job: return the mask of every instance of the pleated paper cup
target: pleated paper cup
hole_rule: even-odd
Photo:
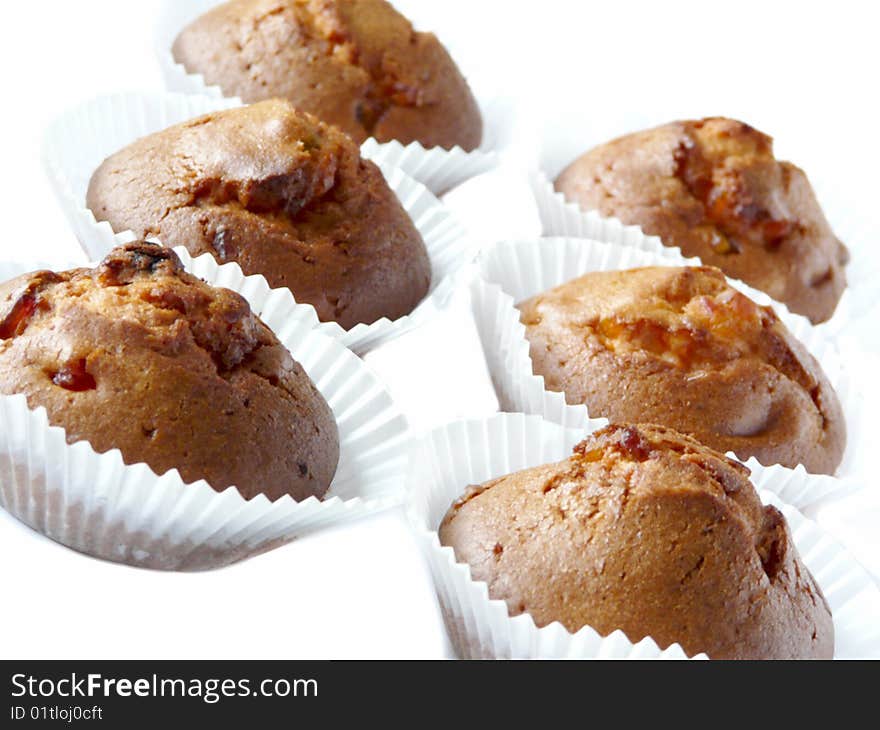
[[[596,210],[585,211],[575,202],[568,201],[562,193],[556,190],[544,172],[531,172],[529,179],[541,223],[543,235],[547,237],[572,237],[585,238],[635,248],[675,260],[683,258],[680,247],[665,246],[659,237],[645,234],[638,226],[624,224],[617,218],[603,216]],[[848,286],[844,291],[831,319],[819,326],[834,338],[848,330],[849,323],[869,312],[876,303],[876,282],[880,272],[880,256],[874,251],[873,240],[866,230],[868,225],[855,223],[856,216],[842,212],[849,210],[844,203],[836,202],[829,207],[828,212],[844,241],[850,243],[852,259],[847,268]],[[699,266],[702,262],[697,256],[689,259]],[[823,199],[834,199],[826,194]]]
[[[218,493],[204,481],[186,484],[175,469],[159,476],[144,464],[126,465],[118,449],[99,454],[85,441],[69,444],[63,429],[49,425],[45,408],[30,409],[23,395],[0,396],[0,505],[27,525],[64,545],[96,557],[142,567],[167,570],[203,570],[221,567],[279,546],[320,529],[358,519],[401,504],[409,431],[407,422],[376,375],[358,357],[338,341],[319,330],[313,308],[295,303],[287,290],[271,290],[261,277],[244,277],[236,264],[219,266],[208,254],[192,260],[183,249],[177,250],[188,269],[213,284],[233,289],[244,295],[312,379],[332,409],[339,431],[341,460],[325,500],[311,498],[298,502],[287,496],[272,503],[262,495],[247,501],[234,486]],[[26,269],[5,263],[0,270],[12,276]]]
[[[436,195],[440,195],[467,180],[493,169],[498,163],[499,153],[509,135],[512,117],[507,101],[475,91],[484,122],[483,140],[478,149],[468,152],[458,146],[448,149],[439,147],[427,148],[417,142],[404,145],[396,141],[381,143],[372,137],[361,146],[364,157],[398,167],[423,184]],[[166,0],[155,29],[154,42],[161,71],[168,91],[208,96],[217,99],[229,98],[240,104],[241,100],[224,92],[220,86],[207,84],[202,74],[191,73],[173,58],[172,46],[179,33],[190,23],[212,8],[222,3],[218,0]]]
[[[557,622],[539,629],[528,614],[510,617],[505,601],[490,598],[487,584],[473,580],[469,565],[457,562],[453,549],[439,544],[438,528],[449,507],[469,486],[534,466],[558,461],[570,456],[574,445],[606,422],[592,421],[578,429],[565,428],[534,415],[500,414],[487,419],[455,422],[424,435],[413,445],[408,474],[408,516],[428,559],[440,605],[453,646],[460,657],[475,659],[542,658],[686,658],[678,643],[662,650],[650,637],[633,644],[621,630],[604,637],[588,626],[573,634]],[[865,570],[839,545],[793,507],[780,500],[776,493],[786,491],[765,480],[758,487],[762,502],[778,507],[787,518],[798,552],[824,592],[833,614],[835,634],[835,658],[880,658],[880,625],[876,620],[880,606],[880,591]]]
[[[83,248],[91,259],[101,259],[113,246],[135,239],[132,231],[114,231],[108,222],[98,222],[86,205],[86,196],[91,176],[104,159],[137,139],[200,115],[241,105],[237,100],[175,94],[140,94],[131,93],[99,97],[68,112],[57,119],[45,133],[43,154],[47,173],[67,218]],[[448,305],[459,273],[475,256],[475,243],[453,215],[428,189],[398,168],[379,161],[380,169],[424,239],[432,266],[432,282],[428,295],[409,315],[393,320],[383,318],[369,325],[360,324],[346,331],[334,322],[322,325],[324,331],[358,353],[363,354],[429,320]]]
[[[695,265],[695,260],[671,257],[669,250],[654,251],[578,238],[547,238],[517,242],[502,242],[483,252],[478,259],[479,274],[472,283],[471,298],[473,311],[489,369],[502,409],[541,415],[551,421],[570,427],[579,427],[590,415],[602,417],[601,413],[589,414],[585,405],[568,405],[563,393],[547,390],[543,377],[534,373],[525,329],[515,305],[540,293],[589,272],[619,270],[648,266],[676,266]],[[819,362],[841,401],[848,430],[847,447],[837,475],[855,477],[864,471],[870,451],[865,444],[865,409],[838,349],[821,328],[814,327],[806,318],[791,313],[782,305],[739,281],[728,280],[730,284],[761,305],[772,307],[794,336],[799,339]]]

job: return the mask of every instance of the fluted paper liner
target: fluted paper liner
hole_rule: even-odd
[[[209,254],[192,260],[183,248],[177,250],[188,270],[216,285],[225,286],[243,294],[310,376],[333,410],[340,436],[340,461],[328,494],[322,502],[314,497],[298,502],[287,496],[273,503],[262,495],[247,502],[234,487],[218,493],[202,480],[186,485],[175,469],[158,477],[146,464],[125,465],[118,449],[98,455],[87,442],[67,443],[63,429],[49,425],[45,408],[29,409],[24,395],[0,396],[0,506],[36,530],[69,547],[97,557],[143,567],[170,570],[200,570],[220,567],[265,551],[322,528],[354,520],[400,504],[409,438],[408,425],[374,372],[341,343],[316,329],[317,321],[313,308],[296,304],[287,290],[271,290],[261,277],[244,277],[236,264],[218,266]],[[5,263],[0,269],[11,276],[26,269]]]
[[[100,97],[77,107],[58,118],[46,132],[43,152],[47,173],[68,220],[90,259],[101,259],[113,246],[135,239],[132,231],[114,231],[108,222],[98,222],[85,204],[89,180],[104,159],[139,138],[203,114],[240,105],[237,100],[175,94],[143,94],[130,93]],[[369,325],[361,324],[347,330],[332,322],[323,324],[322,329],[358,353],[363,354],[429,320],[448,305],[459,274],[475,255],[475,244],[454,216],[426,187],[394,166],[378,161],[384,176],[423,237],[433,267],[430,292],[409,315],[393,320],[383,318]]]
[[[579,429],[568,429],[535,416],[520,414],[499,414],[488,419],[455,422],[426,434],[413,445],[408,474],[408,515],[428,559],[442,611],[454,648],[461,658],[686,658],[678,643],[662,650],[650,637],[633,644],[621,630],[604,637],[588,626],[573,634],[557,622],[539,629],[529,615],[509,616],[505,601],[490,599],[487,584],[472,579],[469,565],[457,562],[452,548],[441,546],[437,531],[448,508],[469,486],[526,468],[568,458],[574,445],[606,422],[594,420]],[[762,501],[779,507],[788,521],[795,544],[803,560],[819,584],[832,610],[835,633],[835,658],[880,658],[880,625],[876,620],[880,606],[880,591],[865,570],[848,553],[796,509],[784,503],[770,490],[772,478],[757,485]]]
[[[534,374],[525,331],[515,304],[588,272],[626,269],[644,266],[672,266],[695,265],[694,260],[670,256],[670,250],[655,251],[577,238],[547,238],[529,241],[499,243],[481,254],[478,262],[479,274],[473,281],[471,295],[473,311],[489,369],[502,409],[542,415],[549,420],[570,427],[579,427],[589,416],[585,405],[568,405],[562,393],[546,390],[543,376]],[[793,314],[767,296],[736,280],[729,280],[730,284],[763,306],[771,306],[795,337],[799,339],[819,362],[841,401],[848,430],[846,451],[837,476],[855,476],[863,470],[863,462],[871,454],[864,441],[863,408],[836,346],[823,332],[803,317]],[[841,483],[832,481],[825,484],[828,490]]]
[[[509,133],[510,119],[509,111],[501,100],[477,95],[484,123],[483,141],[478,149],[468,152],[458,146],[448,149],[439,147],[425,148],[419,141],[404,145],[396,141],[381,143],[371,137],[362,146],[362,153],[369,159],[398,167],[423,184],[437,196],[467,180],[490,170],[497,165],[502,142]],[[221,4],[220,0],[166,0],[155,29],[154,42],[160,68],[167,90],[174,92],[207,96],[216,99],[228,99],[240,104],[239,98],[224,94],[220,86],[207,84],[202,74],[191,73],[173,58],[172,46],[179,33],[191,22],[215,6]]]
[[[651,252],[672,260],[682,259],[683,255],[679,247],[665,246],[658,236],[644,234],[639,226],[624,224],[617,218],[603,216],[596,210],[585,211],[575,202],[568,201],[562,193],[556,191],[553,184],[543,172],[532,172],[528,178],[534,196],[544,236],[586,238]],[[840,335],[848,323],[868,312],[876,301],[875,285],[880,266],[880,258],[865,256],[872,245],[872,239],[867,235],[864,224],[852,226],[852,215],[838,215],[837,224],[845,224],[843,241],[860,242],[859,258],[847,266],[848,284],[830,320],[820,325],[829,335]],[[840,212],[846,210],[846,206],[839,203],[833,207]],[[688,260],[699,266],[702,262],[697,256]]]

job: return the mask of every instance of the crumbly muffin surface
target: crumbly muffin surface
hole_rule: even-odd
[[[473,579],[487,582],[491,598],[506,600],[511,615],[529,613],[540,627],[559,620],[571,633],[589,625],[604,636],[620,628],[634,643],[649,635],[662,647],[678,642],[691,655],[703,652],[716,659],[831,658],[835,638],[830,611],[816,582],[799,558],[784,517],[775,508],[762,506],[745,467],[663,426],[611,426],[588,437],[567,460],[508,475],[469,489],[449,510],[440,528],[440,542],[453,548],[458,560],[470,564]]]
[[[210,286],[185,272],[174,251],[154,244],[134,243],[113,250],[97,268],[26,274],[0,286],[0,393],[25,393],[31,408],[46,407],[50,423],[66,429],[69,442],[87,440],[99,453],[119,448],[126,463],[146,462],[157,474],[176,468],[187,483],[204,478],[218,492],[235,485],[248,500],[262,493],[273,500],[288,494],[297,499],[325,495],[335,473],[339,454],[337,424],[328,405],[302,368],[237,293]]]
[[[771,138],[743,123],[723,118],[710,118],[705,120],[677,122],[622,137],[593,149],[572,163],[556,180],[556,189],[582,206],[642,227],[647,234],[660,236],[666,245],[680,247],[686,256],[694,256],[763,291],[817,323],[831,317],[846,285],[845,267],[848,251],[833,233],[802,170],[788,162],[775,160]]]
[[[108,158],[92,175],[86,202],[99,221],[108,220],[115,231],[132,230],[139,237],[155,237],[167,246],[184,246],[194,255],[210,253],[220,262],[237,261],[247,274],[263,274],[273,287],[290,287],[298,301],[314,304],[322,321],[335,321],[345,328],[387,317],[393,320],[410,313],[429,291],[432,267],[422,237],[374,163],[361,159],[358,147],[342,133],[295,109],[286,101],[272,100],[206,115],[143,138]]]
[[[479,108],[466,82],[450,56],[434,35],[415,31],[409,21],[383,0],[235,0],[214,8],[184,29],[173,44],[173,56],[191,72],[203,74],[207,83],[219,85],[227,93],[251,102],[273,97],[287,98],[299,108],[341,128],[359,143],[372,136],[381,141],[420,142],[425,146],[450,148],[457,145],[469,151],[479,146],[482,138],[482,121]]]
[[[833,473],[843,457],[847,433],[839,401],[820,366],[769,307],[761,307],[730,286],[717,268],[650,267],[641,269],[589,273],[519,305],[535,373],[544,377],[547,389],[564,393],[569,404],[586,404],[591,415],[619,422],[652,421],[677,429],[722,452],[733,451],[744,460],[753,455],[766,464],[781,463],[792,468],[802,463],[812,472]]]

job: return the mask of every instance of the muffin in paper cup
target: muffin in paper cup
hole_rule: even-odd
[[[407,514],[427,557],[444,619],[455,651],[462,659],[561,658],[687,658],[678,643],[662,650],[650,637],[633,644],[621,630],[604,637],[588,626],[573,634],[556,622],[539,629],[528,614],[510,617],[505,601],[490,598],[487,583],[472,580],[469,565],[457,562],[453,548],[441,545],[437,530],[449,507],[469,486],[530,467],[565,459],[586,435],[606,425],[604,420],[594,420],[579,428],[566,428],[538,417],[521,414],[498,414],[487,419],[455,422],[425,434],[413,444],[408,473]],[[874,619],[880,609],[880,591],[866,571],[818,527],[773,492],[772,476],[754,481],[763,503],[777,506],[786,517],[798,552],[821,588],[832,611],[835,635],[834,658],[880,658],[880,627]]]
[[[337,470],[325,498],[296,501],[288,495],[272,502],[262,494],[247,501],[234,486],[218,493],[204,480],[186,484],[175,469],[158,476],[145,464],[125,464],[119,449],[98,454],[86,440],[68,444],[64,429],[50,425],[45,408],[29,409],[25,395],[0,395],[0,505],[21,521],[50,538],[73,549],[103,559],[151,569],[191,571],[218,568],[280,546],[319,529],[348,522],[395,507],[402,502],[407,449],[410,439],[408,424],[377,376],[349,349],[317,328],[317,318],[312,307],[297,304],[286,290],[271,290],[262,277],[245,277],[236,263],[218,266],[209,254],[193,259],[182,249],[176,250],[187,270],[214,285],[229,288],[243,295],[308,374],[332,409],[339,433],[340,453]],[[0,266],[4,276],[14,276],[32,269],[6,262]]]
[[[483,119],[483,139],[478,149],[468,152],[458,146],[448,149],[438,147],[426,148],[417,141],[404,145],[396,141],[382,143],[373,138],[366,140],[362,146],[362,155],[376,162],[396,166],[423,184],[437,196],[469,179],[491,170],[498,164],[500,153],[511,133],[512,117],[509,104],[505,99],[481,93],[474,89]],[[207,84],[202,74],[188,72],[184,65],[176,61],[172,53],[172,46],[179,33],[190,23],[215,6],[222,4],[221,0],[165,0],[154,30],[155,49],[163,79],[168,91],[209,96],[216,99],[226,98],[240,104],[240,98],[226,95],[220,86]]]
[[[546,238],[516,242],[502,242],[483,252],[478,259],[478,276],[473,279],[471,290],[472,308],[494,386],[503,410],[537,414],[567,427],[580,427],[590,416],[585,405],[568,405],[563,393],[545,389],[544,378],[533,372],[529,343],[516,304],[565,282],[592,271],[622,270],[647,266],[697,266],[695,259],[674,258],[668,250],[660,251],[578,238]],[[789,330],[819,362],[841,402],[847,429],[847,443],[843,459],[837,470],[837,476],[856,476],[864,471],[867,456],[864,440],[866,411],[843,358],[822,327],[815,327],[805,318],[791,313],[784,306],[739,281],[727,279],[730,284],[760,305],[772,307]],[[749,465],[758,463],[752,458]]]
[[[78,260],[68,259],[52,262],[42,259],[4,260],[0,260],[0,282],[5,282],[22,274],[35,271],[44,270],[66,270],[89,265],[85,258],[83,257]]]
[[[140,94],[131,93],[99,97],[63,114],[48,128],[44,139],[43,156],[49,179],[75,234],[89,257],[95,259],[103,257],[112,247],[136,238],[132,231],[114,231],[107,221],[98,222],[85,204],[88,186],[92,175],[105,158],[138,139],[200,115],[242,105],[236,100],[176,94]],[[359,324],[347,330],[333,322],[322,323],[322,329],[356,352],[362,354],[424,323],[448,306],[459,274],[475,255],[475,244],[451,212],[424,186],[398,168],[378,162],[380,169],[424,240],[432,266],[432,281],[429,293],[410,314],[394,320],[383,318],[371,324]]]

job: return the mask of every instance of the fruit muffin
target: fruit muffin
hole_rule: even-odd
[[[592,272],[519,304],[535,373],[544,377],[547,389],[564,393],[568,404],[586,404],[591,416],[618,422],[652,421],[676,429],[721,452],[733,451],[743,461],[754,455],[763,464],[803,465],[811,472],[832,474],[842,459],[846,440],[846,429],[839,400],[820,365],[768,307],[761,307],[729,285],[721,271],[708,267],[650,267],[632,270]]]
[[[253,105],[209,114],[145,137],[108,158],[94,173],[87,194],[87,204],[99,221],[108,221],[116,231],[131,230],[139,237],[155,237],[167,246],[184,246],[194,255],[210,253],[221,263],[235,260],[247,274],[263,274],[273,287],[289,287],[298,301],[314,305],[322,321],[335,321],[346,329],[386,317],[393,320],[410,313],[427,294],[431,279],[431,264],[422,237],[375,164],[361,158],[359,149],[346,135],[277,99]]]
[[[698,121],[682,121],[627,135],[591,150],[572,163],[556,180],[556,189],[585,209],[594,209],[660,237],[664,243],[753,286],[817,323],[831,317],[846,286],[845,265],[848,259],[847,249],[835,236],[818,203],[805,173],[793,164],[774,158],[772,139],[744,123],[724,118],[710,118]]]
[[[175,468],[187,483],[204,479],[218,492],[235,486],[247,500],[262,494],[274,501],[288,494],[296,500],[325,496],[335,473],[339,456],[338,431],[332,411],[303,369],[237,293],[211,286],[186,273],[173,250],[138,241],[113,250],[96,268],[61,272],[41,271],[23,275],[0,286],[0,394],[24,394],[31,408],[45,407],[51,424],[65,428],[69,443],[85,440],[99,453],[118,448],[127,464],[144,462],[159,474]]]
[[[237,96],[249,103],[279,96],[290,100],[295,106],[341,128],[359,143],[372,136],[381,142],[396,140],[404,144],[416,141],[427,147],[461,147],[469,151],[481,145],[483,118],[469,86],[449,54],[433,34],[414,31],[411,23],[384,0],[233,0],[210,10],[183,30],[173,44],[172,55],[191,73],[200,73],[208,84],[220,86],[228,96]]]
[[[474,579],[488,584],[489,597],[506,601],[511,616],[528,613],[540,628],[557,621],[573,633],[588,625],[604,636],[621,629],[633,643],[650,636],[663,648],[678,642],[690,656],[703,652],[716,659],[781,659],[832,658],[834,643],[832,615],[821,591],[797,553],[785,517],[774,507],[762,506],[745,467],[683,435],[661,426],[611,426],[586,438],[565,461],[531,468],[472,487],[450,508],[439,529],[441,544],[452,547],[458,561],[469,564]]]

